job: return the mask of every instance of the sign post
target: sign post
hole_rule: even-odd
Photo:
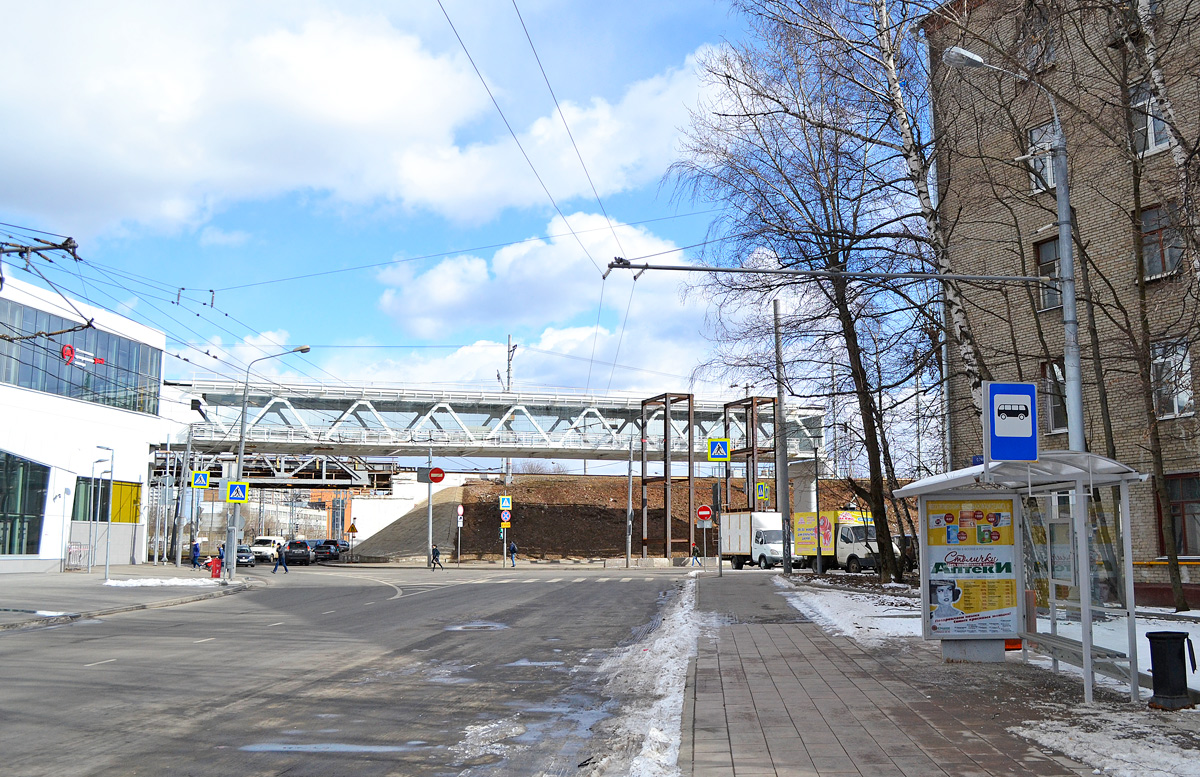
[[[712,525],[712,518],[713,512],[711,507],[707,505],[702,505],[696,510],[697,518],[697,524],[703,531],[704,558],[707,559],[707,531]]]
[[[457,548],[456,552],[457,564],[461,568],[461,530],[463,526],[464,518],[464,506],[460,503],[457,507]]]

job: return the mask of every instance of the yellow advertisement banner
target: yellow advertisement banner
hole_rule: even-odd
[[[838,510],[840,511],[822,511],[819,516],[814,512],[798,512],[793,514],[793,524],[795,535],[795,553],[802,556],[816,556],[818,552],[818,527],[819,525],[821,554],[833,556],[834,552],[834,533],[835,527],[842,524],[863,525],[873,525],[873,520],[869,514],[859,511]]]

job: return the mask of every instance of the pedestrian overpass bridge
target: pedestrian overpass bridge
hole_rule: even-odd
[[[620,460],[641,456],[644,397],[569,391],[488,391],[475,388],[421,388],[390,385],[254,380],[197,379],[167,383],[199,400],[204,419],[190,425],[191,447],[215,463],[237,453],[243,390],[247,391],[246,450],[259,481],[293,482],[300,464],[311,470],[319,461],[322,474],[312,482],[345,482],[346,473],[361,472],[369,460],[408,457],[467,457]],[[662,462],[668,436],[672,460],[687,460],[690,436],[696,461],[707,461],[707,439],[729,437],[734,451],[750,444],[762,451],[775,445],[774,413],[750,413],[744,399],[732,403],[692,398],[691,404],[669,403],[670,420],[663,404],[645,408],[647,458]],[[788,406],[785,411],[788,460],[813,460],[820,449],[824,422],[822,409]],[[753,430],[747,416],[754,415]]]

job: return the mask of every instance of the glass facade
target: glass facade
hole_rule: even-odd
[[[0,382],[125,409],[154,414],[158,413],[162,352],[155,348],[94,328],[50,336],[43,335],[15,342],[0,340]],[[9,300],[0,299],[0,334],[20,336],[71,329],[77,323]]]
[[[36,555],[39,550],[43,517],[45,509],[50,468],[0,450],[0,555]]]
[[[112,506],[112,522],[117,523],[137,523],[139,518],[141,491],[141,484],[118,481],[114,485],[106,478],[99,478],[77,477],[72,510],[72,521],[83,521],[94,520],[106,523],[109,519],[109,505],[110,495],[115,488],[116,498]]]

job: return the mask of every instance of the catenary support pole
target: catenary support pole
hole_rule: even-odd
[[[427,514],[427,567],[432,567],[433,522],[433,514],[432,495],[433,497],[432,479],[430,479],[428,485]],[[433,466],[432,449],[430,447],[428,457],[428,466],[431,470]]]
[[[781,325],[781,302],[776,298],[773,303],[775,348],[776,394],[774,426],[775,432],[775,471],[776,503],[781,516],[783,537],[783,574],[788,575],[792,574],[792,550],[793,546],[792,515],[788,473],[786,415],[784,411],[785,388]]]
[[[627,507],[626,544],[625,565],[627,569],[631,566],[631,549],[633,518],[633,438],[631,437],[629,443],[628,474],[627,497]]]

